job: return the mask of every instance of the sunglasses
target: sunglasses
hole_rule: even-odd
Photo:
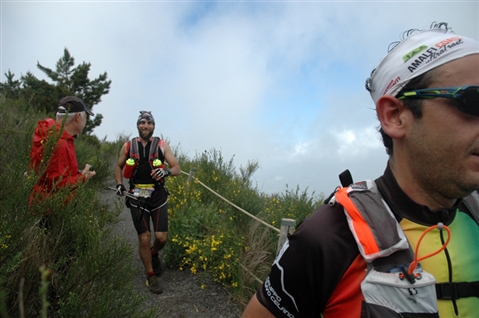
[[[414,99],[448,98],[456,100],[456,107],[462,112],[471,115],[479,117],[479,86],[462,86],[460,87],[434,88],[429,88],[416,90],[402,93],[398,98],[399,100]]]

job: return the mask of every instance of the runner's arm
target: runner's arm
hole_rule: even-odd
[[[328,205],[322,205],[308,217],[299,223],[294,233],[288,237],[285,243],[277,255],[269,274],[262,284],[245,312],[245,317],[268,317],[266,309],[275,317],[318,317],[327,311],[333,317],[347,317],[343,314],[352,308],[354,313],[359,312],[362,299],[359,286],[366,269],[365,261],[359,272],[355,271],[355,275],[345,275],[360,252],[349,228],[342,206],[335,204],[334,206]]]
[[[181,169],[176,159],[173,154],[171,149],[168,143],[165,140],[164,145],[164,156],[165,160],[168,164],[171,171],[171,175],[176,176],[180,174],[181,173]]]
[[[274,318],[275,316],[265,307],[259,302],[256,296],[257,295],[254,295],[243,313],[242,318],[254,318],[258,317],[267,318]]]
[[[126,147],[126,142],[122,147],[120,151],[119,158],[115,168],[114,175],[116,183],[117,184],[123,184],[123,177],[122,172],[126,162],[127,158]]]

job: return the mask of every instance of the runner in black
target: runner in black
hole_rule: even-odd
[[[127,206],[130,208],[133,222],[139,237],[139,253],[147,274],[147,285],[152,293],[161,293],[162,289],[155,274],[159,267],[158,253],[166,244],[168,233],[168,213],[167,206],[168,192],[164,186],[166,177],[180,175],[180,167],[167,142],[156,137],[152,137],[155,127],[155,122],[151,112],[141,111],[137,121],[139,136],[124,144],[121,150],[117,165],[115,169],[115,175],[117,195],[124,196],[126,189],[123,184],[123,177],[129,178],[129,195],[126,199]],[[154,241],[150,248],[151,240],[150,216],[153,223]],[[131,199],[132,194],[137,199]],[[166,168],[165,163],[170,167]]]

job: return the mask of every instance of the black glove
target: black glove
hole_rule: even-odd
[[[117,184],[116,187],[116,194],[119,196],[123,196],[126,191],[126,189],[124,185],[122,184]]]
[[[169,176],[171,174],[171,170],[169,168],[165,170],[163,168],[159,168],[155,170],[155,175],[160,178],[163,178]]]

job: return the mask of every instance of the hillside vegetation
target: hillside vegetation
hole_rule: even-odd
[[[154,308],[144,311],[140,310],[143,299],[132,290],[132,248],[120,237],[114,237],[111,232],[122,207],[102,203],[100,191],[112,185],[113,163],[125,138],[120,136],[116,142],[101,140],[92,135],[80,135],[75,143],[80,168],[86,163],[93,165],[97,173],[93,179],[78,188],[75,196],[64,203],[69,189],[31,208],[28,203],[31,190],[38,177],[31,172],[27,176],[31,138],[37,121],[55,114],[33,111],[27,101],[20,99],[13,100],[0,96],[0,173],[3,182],[0,190],[0,317],[111,317],[113,312],[125,317],[153,317]],[[168,266],[198,274],[207,271],[240,302],[246,304],[259,285],[257,278],[264,279],[276,253],[278,233],[253,220],[204,187],[198,180],[231,202],[268,223],[278,228],[282,218],[293,218],[298,222],[309,215],[323,200],[322,195],[308,195],[306,190],[286,188],[283,194],[263,194],[250,179],[260,164],[251,161],[246,167],[235,168],[233,160],[225,160],[220,152],[214,149],[189,158],[177,147],[174,152],[184,172],[194,171],[194,178],[189,179],[185,173],[166,182],[170,193],[169,206],[169,240],[163,255]],[[48,224],[44,225],[41,214],[49,212]]]

